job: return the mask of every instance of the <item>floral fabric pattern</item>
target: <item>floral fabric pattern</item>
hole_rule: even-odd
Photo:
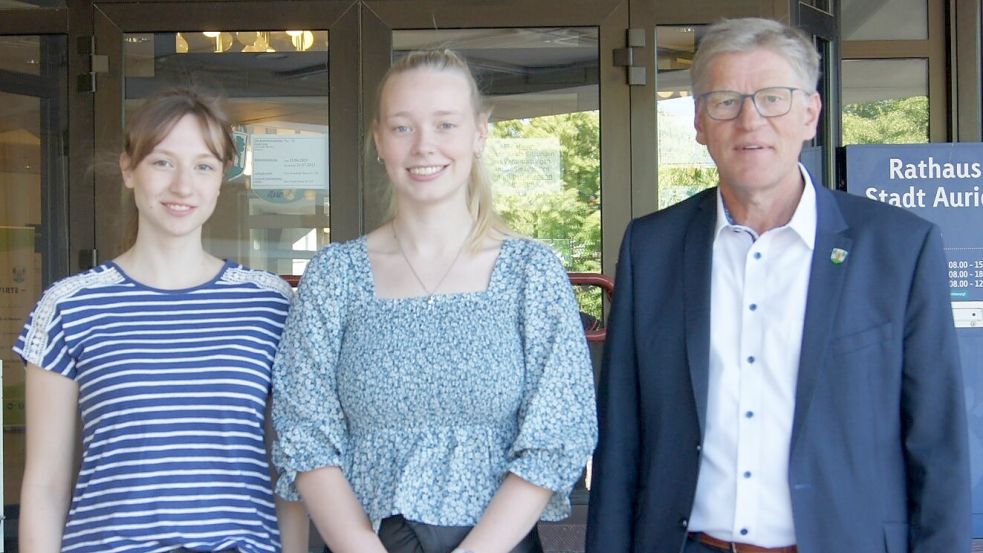
[[[365,237],[323,248],[308,265],[288,319],[273,375],[273,422],[278,435],[272,458],[280,473],[276,492],[289,499],[298,499],[294,484],[297,473],[327,466],[340,466],[372,521],[400,513],[409,520],[441,525],[475,525],[509,471],[554,493],[541,518],[555,521],[569,515],[569,494],[595,445],[597,431],[591,363],[572,290],[559,259],[548,247],[528,239],[504,240],[486,291],[396,299],[378,298],[375,294]]]

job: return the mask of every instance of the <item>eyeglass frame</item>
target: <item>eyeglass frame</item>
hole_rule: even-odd
[[[736,91],[728,90],[716,90],[703,93],[696,97],[697,102],[703,102],[708,95],[720,93],[729,93],[733,94],[735,98],[739,99],[739,108],[733,117],[727,118],[718,118],[710,114],[710,110],[704,107],[708,116],[715,121],[731,121],[739,118],[744,108],[745,100],[749,98],[757,113],[764,118],[769,118],[780,117],[786,115],[791,111],[792,103],[796,91],[802,92],[808,96],[815,93],[796,87],[773,86],[762,88],[747,94],[743,94]],[[756,101],[755,96],[764,91],[773,90],[788,90],[790,94],[789,97],[788,109],[780,114],[766,115],[762,113]]]

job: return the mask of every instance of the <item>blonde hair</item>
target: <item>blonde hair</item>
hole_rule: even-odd
[[[457,71],[466,79],[476,120],[483,116],[489,115],[490,111],[469,67],[462,57],[448,49],[431,50],[413,51],[407,54],[391,66],[383,78],[377,89],[373,125],[378,126],[380,121],[382,94],[385,86],[393,77],[416,69],[427,69],[437,71]],[[473,251],[479,248],[484,239],[493,233],[503,236],[512,236],[516,234],[494,209],[490,178],[481,158],[477,155],[473,161],[467,184],[467,205],[474,222],[472,229],[468,237],[468,247]],[[387,207],[385,220],[390,221],[398,212],[398,203],[391,184],[386,189],[386,199]]]
[[[223,164],[223,171],[227,170],[235,160],[236,151],[231,130],[231,124],[221,101],[218,97],[206,95],[193,88],[180,87],[163,90],[148,99],[127,119],[123,140],[123,152],[129,169],[133,169],[163,141],[179,121],[186,115],[193,115],[197,121],[206,146]],[[119,252],[127,251],[135,242],[138,230],[138,213],[131,194],[126,206],[126,220]]]

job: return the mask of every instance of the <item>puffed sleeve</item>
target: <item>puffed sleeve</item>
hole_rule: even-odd
[[[272,419],[277,437],[273,445],[272,460],[279,474],[276,486],[277,494],[289,500],[299,500],[295,484],[297,473],[328,466],[341,466],[347,443],[347,424],[337,395],[336,367],[347,310],[346,303],[351,274],[348,256],[341,245],[331,244],[321,251],[310,262],[301,280],[297,295],[291,306],[273,368]]]
[[[557,256],[545,246],[530,242],[523,277],[520,316],[525,368],[525,387],[518,415],[519,431],[510,451],[509,471],[532,483],[555,492],[544,514],[544,518],[550,518],[550,514],[561,516],[568,510],[568,495],[581,473],[595,445],[597,434],[593,375],[590,358],[577,304],[566,273]]]

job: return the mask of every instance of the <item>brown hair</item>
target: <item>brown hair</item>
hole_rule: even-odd
[[[227,170],[234,161],[236,153],[231,131],[231,125],[220,97],[207,95],[193,88],[179,87],[161,91],[149,98],[127,119],[123,140],[123,154],[130,169],[135,168],[171,131],[176,124],[186,115],[193,115],[198,123],[205,143],[209,149],[223,164],[223,170]],[[138,227],[138,214],[131,195],[125,208],[128,213],[121,242],[120,252],[126,251],[135,243]]]
[[[407,54],[391,66],[382,79],[376,93],[374,125],[379,125],[383,89],[392,77],[407,72],[418,69],[428,69],[438,71],[457,71],[465,77],[468,85],[475,118],[489,115],[491,111],[479,89],[476,81],[465,60],[452,50],[445,49],[413,51]],[[491,232],[506,236],[515,236],[514,232],[494,209],[491,188],[491,180],[480,157],[476,157],[473,161],[467,187],[467,204],[474,222],[468,241],[469,248],[473,250],[478,248],[485,237]],[[396,198],[391,185],[386,190],[388,207],[386,220],[393,218],[398,208]]]

